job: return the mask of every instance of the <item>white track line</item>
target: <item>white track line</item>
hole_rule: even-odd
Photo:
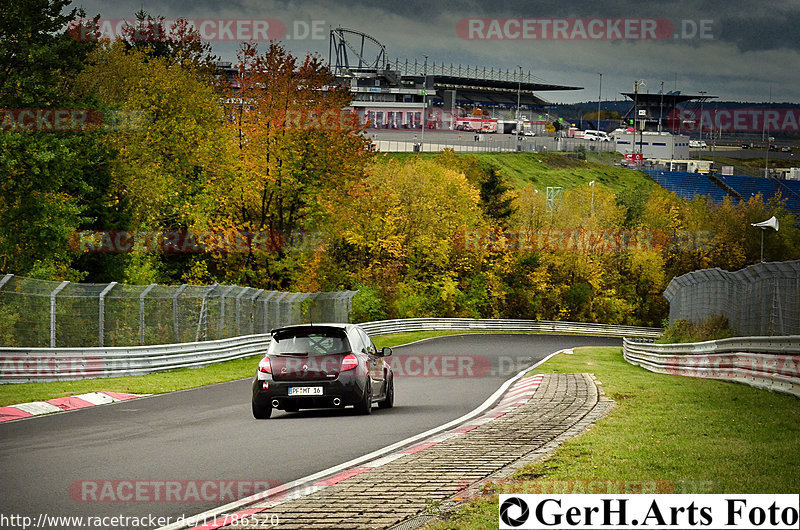
[[[306,487],[323,478],[331,476],[369,461],[378,459],[401,448],[405,448],[448,429],[464,423],[488,410],[512,384],[521,378],[528,372],[542,364],[554,356],[568,350],[562,349],[551,354],[534,364],[520,371],[514,376],[503,383],[503,385],[474,410],[452,421],[419,434],[338,465],[266,491],[253,495],[207,511],[163,527],[156,530],[177,530],[194,527],[214,519],[221,514],[229,514],[278,494],[284,494],[296,488]],[[307,489],[310,494],[313,489]]]

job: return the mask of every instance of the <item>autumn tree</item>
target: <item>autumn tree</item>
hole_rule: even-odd
[[[207,228],[209,221],[206,214],[213,200],[205,191],[232,173],[236,162],[231,152],[234,146],[232,139],[221,126],[223,119],[222,107],[214,88],[177,63],[166,58],[152,57],[119,41],[103,44],[89,57],[89,64],[76,80],[76,91],[96,99],[111,120],[110,126],[100,131],[104,145],[114,154],[108,165],[112,178],[105,201],[105,215],[92,227],[100,229],[157,230],[185,230],[195,228]],[[187,263],[189,257],[160,257]],[[153,268],[155,257],[150,257],[142,266]],[[132,256],[130,263],[140,263],[141,259]],[[166,279],[156,276],[152,281]],[[179,270],[171,276],[181,276]]]
[[[260,53],[254,44],[244,44],[239,54],[240,89],[230,94],[226,107],[229,134],[238,142],[238,170],[231,179],[218,182],[208,190],[216,200],[210,214],[215,226],[266,234],[272,241],[271,251],[226,257],[226,268],[245,274],[243,278],[261,285],[287,287],[292,280],[293,271],[302,265],[294,260],[289,243],[318,228],[325,214],[320,205],[321,198],[332,194],[343,193],[351,183],[360,180],[372,155],[368,148],[369,141],[360,134],[362,128],[356,116],[344,109],[350,102],[349,88],[335,86],[333,78],[319,57],[310,55],[301,60],[290,54],[279,43],[271,43],[266,51]]]
[[[460,246],[465,230],[485,229],[480,208],[479,192],[466,179],[464,175],[430,161],[412,160],[403,163],[395,161],[375,163],[364,181],[355,183],[346,195],[340,195],[330,199],[329,247],[335,266],[349,272],[351,284],[360,282],[379,286],[388,301],[395,304],[391,314],[407,315],[424,313],[454,315],[463,310],[464,294],[470,287],[463,281],[477,265],[479,255]]]

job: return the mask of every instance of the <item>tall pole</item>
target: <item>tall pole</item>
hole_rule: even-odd
[[[660,96],[660,111],[659,116],[658,131],[660,135],[662,131],[663,109],[663,87],[664,83],[665,82],[661,81]]]
[[[424,151],[424,133],[426,128],[427,122],[427,89],[427,60],[428,56],[424,55],[425,60],[423,70],[424,71],[423,78],[423,113],[422,129],[420,143],[420,152]]]
[[[700,140],[702,140],[703,136],[703,113],[705,94],[708,92],[700,89],[699,94],[701,95],[700,104],[701,104],[700,111],[700,121],[699,125],[700,131]]]
[[[636,81],[634,86],[635,90],[635,109],[637,109],[635,118],[634,137],[634,143],[635,141],[636,125],[636,121],[638,121],[638,111],[637,107],[638,97],[638,91],[642,86],[646,86],[646,82],[643,80]],[[643,123],[639,127],[640,131],[639,152],[641,160],[643,161],[643,150],[642,146],[643,142]]]
[[[598,72],[599,78],[599,84],[598,101],[597,124],[597,128],[599,132],[601,130],[600,125],[600,121],[601,117],[600,113],[601,111],[602,85],[602,78],[603,74]]]
[[[634,81],[633,84],[633,154],[636,154],[636,130],[639,126],[639,81]]]
[[[763,129],[766,133],[766,140],[765,163],[765,178],[769,176],[768,169],[769,151],[771,143],[769,135],[769,131],[766,125],[767,120],[766,119],[767,109],[764,110],[763,117]],[[770,84],[768,106],[771,105],[771,86]],[[763,238],[763,230],[762,232],[762,240]],[[762,246],[763,248],[763,241]],[[763,262],[763,255],[762,260]]]
[[[522,66],[518,65],[517,66],[519,69],[519,74],[517,96],[516,123],[517,141],[519,142],[521,132],[520,113],[520,100],[521,88],[522,70]]]

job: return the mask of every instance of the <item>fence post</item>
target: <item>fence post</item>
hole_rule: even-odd
[[[255,312],[255,300],[260,294],[265,291],[262,289],[258,289],[255,293],[250,299],[250,305],[249,303],[251,315],[249,319],[249,323],[250,335],[254,334]]]
[[[201,329],[203,332],[203,338],[207,338],[208,324],[208,297],[218,285],[216,281],[214,284],[208,287],[203,295],[196,333],[195,342],[200,342]]]
[[[287,325],[292,325],[298,323],[293,321],[293,314],[294,302],[297,297],[304,293],[291,293],[288,300],[287,321]]]
[[[13,274],[7,274],[1,279],[0,280],[0,289],[15,275]]]
[[[219,337],[224,338],[225,311],[225,298],[228,293],[237,286],[233,285],[224,290],[221,296],[220,318],[219,327]]]
[[[263,333],[270,333],[269,314],[269,300],[278,293],[275,291],[268,291],[266,295],[262,300],[263,304],[263,327],[262,329]]]
[[[275,316],[272,328],[281,327],[286,324],[281,320],[281,306],[283,299],[290,293],[284,292],[280,292],[280,296],[276,299],[274,303],[275,311]]]
[[[146,287],[139,297],[139,333],[140,345],[145,345],[145,330],[144,307],[144,301],[147,294],[158,284],[151,284]]]
[[[56,348],[56,295],[70,283],[69,281],[64,281],[50,293],[50,348]]]
[[[117,282],[110,282],[103,290],[99,295],[99,310],[98,333],[98,346],[103,348],[104,344],[104,321],[105,297],[117,284]]]
[[[235,322],[236,330],[234,336],[241,336],[241,319],[240,315],[241,309],[240,310],[241,303],[240,298],[251,288],[243,287],[241,292],[236,296],[235,301]]]
[[[178,315],[178,298],[183,291],[187,288],[188,284],[182,284],[175,293],[172,298],[173,314],[174,335],[176,344],[180,342],[179,320]]]

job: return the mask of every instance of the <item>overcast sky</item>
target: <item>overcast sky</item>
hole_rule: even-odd
[[[800,0],[710,1],[666,0],[642,3],[618,0],[518,1],[503,2],[406,0],[389,1],[371,0],[302,1],[296,2],[261,0],[117,0],[113,2],[82,0],[71,5],[84,8],[88,16],[100,15],[104,19],[131,18],[140,9],[171,19],[251,20],[264,19],[279,21],[286,29],[283,42],[295,55],[316,52],[328,60],[329,28],[340,26],[366,32],[386,46],[388,57],[415,60],[427,55],[429,62],[509,69],[521,65],[525,71],[551,83],[586,87],[577,92],[550,92],[539,95],[555,103],[598,100],[599,73],[603,73],[602,99],[620,99],[619,92],[631,91],[634,80],[644,80],[649,93],[658,93],[663,80],[665,93],[676,88],[685,93],[706,92],[723,100],[764,102],[772,95],[772,101],[800,103]],[[212,42],[215,51],[223,60],[236,61],[236,42]],[[634,19],[627,39],[619,39],[625,28],[620,19]],[[554,32],[554,24],[566,24],[565,32]],[[521,39],[523,23],[527,29],[527,39]],[[598,37],[611,35],[615,41]]]

